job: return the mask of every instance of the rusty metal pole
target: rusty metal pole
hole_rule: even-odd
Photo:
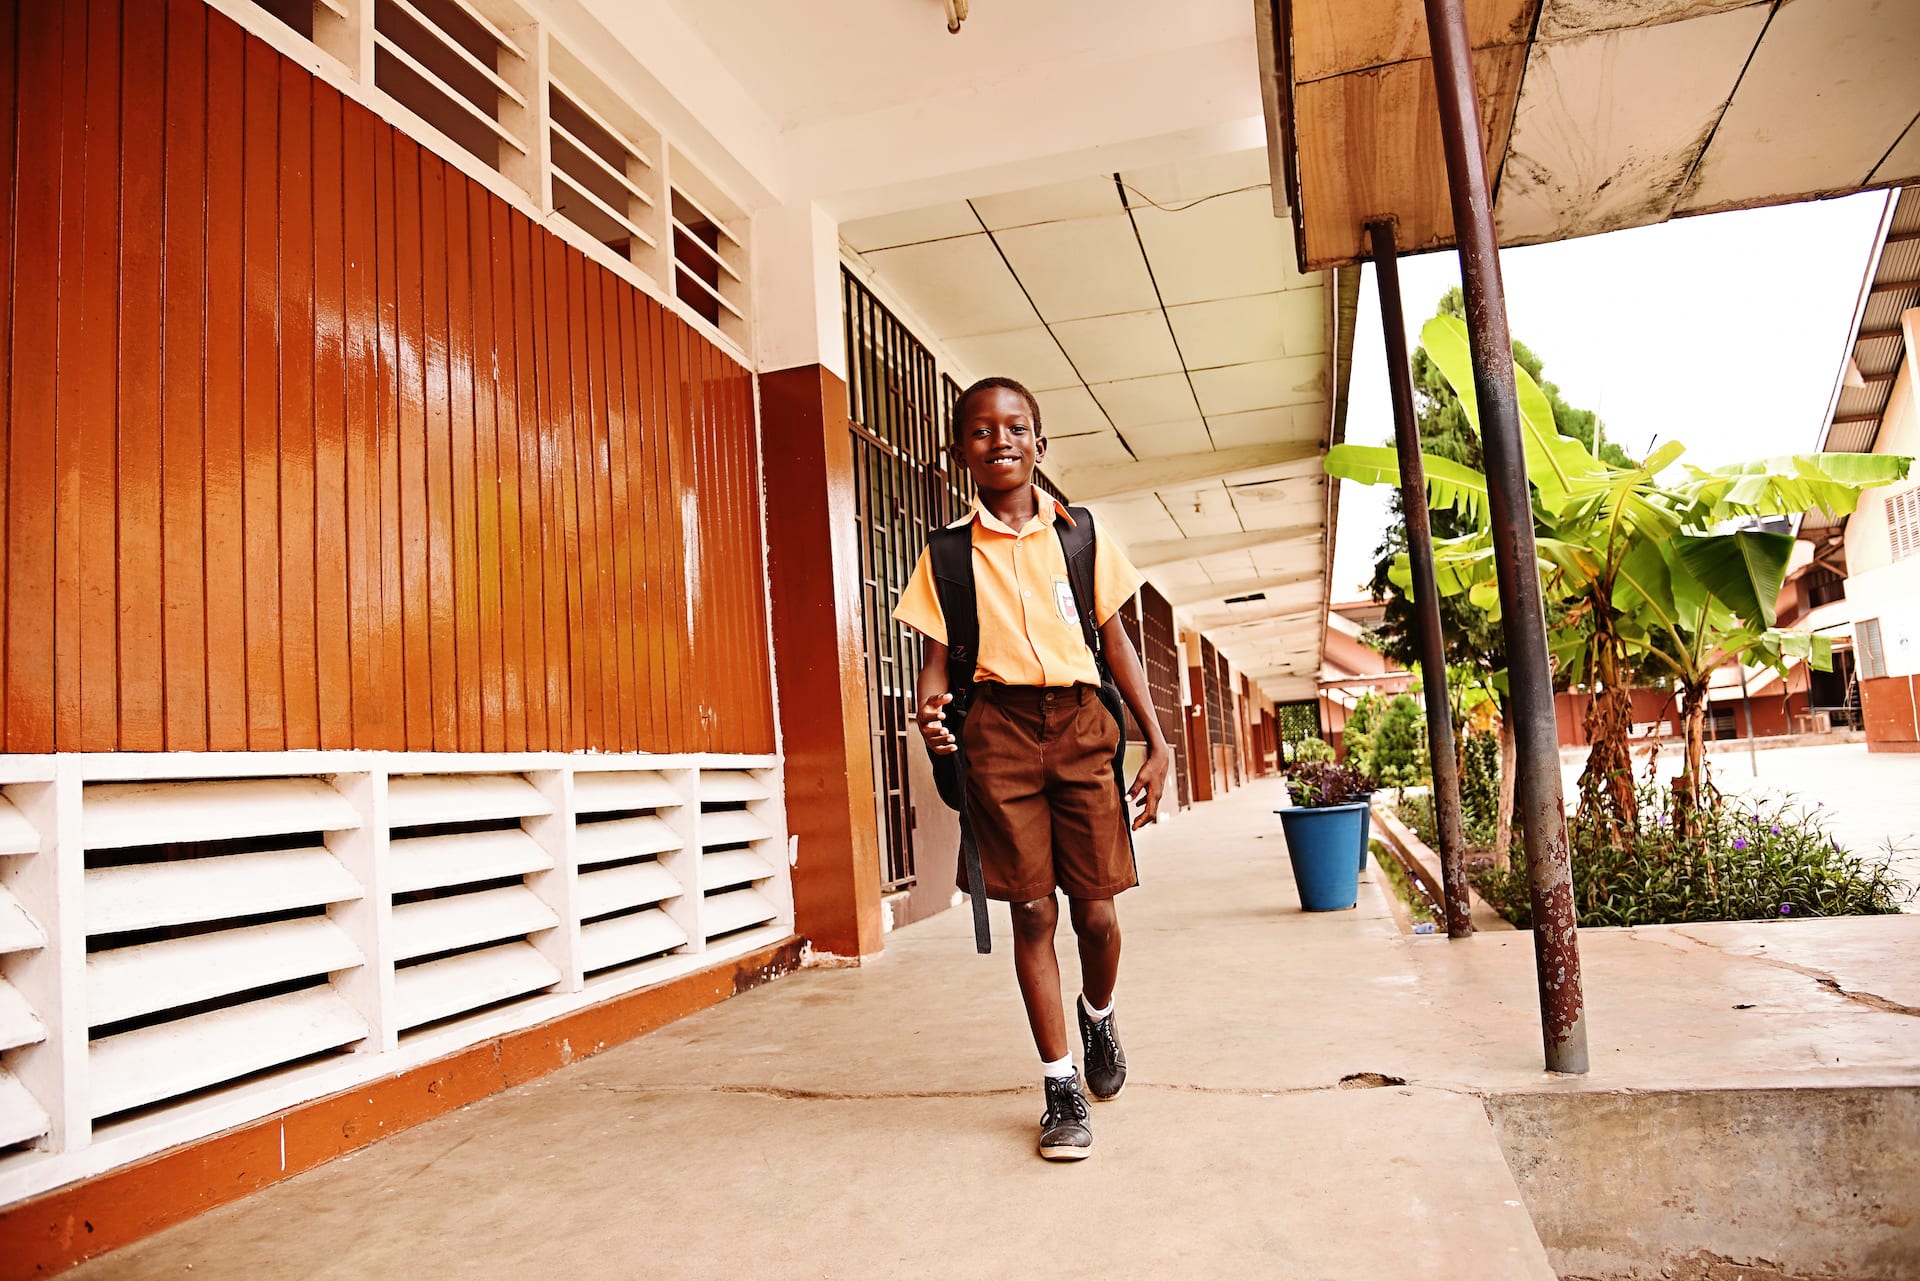
[[[1425,0],[1454,225],[1461,266],[1489,493],[1491,520],[1517,748],[1516,783],[1522,817],[1546,1069],[1579,1074],[1588,1071],[1586,1025],[1553,698],[1529,486],[1520,428],[1512,352],[1464,4],[1464,0]]]
[[[1383,221],[1368,224],[1382,318],[1400,474],[1400,490],[1407,529],[1416,625],[1415,637],[1421,665],[1432,775],[1432,799],[1438,836],[1448,936],[1454,939],[1470,937],[1473,930],[1464,861],[1464,839],[1458,768],[1447,683],[1446,662],[1429,515],[1413,397],[1393,224]]]

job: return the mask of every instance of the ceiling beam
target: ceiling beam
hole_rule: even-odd
[[[1243,473],[1319,459],[1323,450],[1317,441],[1301,442],[1268,442],[1213,451],[1144,459],[1126,463],[1092,465],[1066,471],[1064,485],[1077,502],[1132,496],[1225,478]]]
[[[1189,584],[1164,594],[1174,606],[1190,606],[1318,582],[1322,576],[1321,569],[1317,568],[1275,574],[1223,583]]]
[[[1143,569],[1188,562],[1213,556],[1285,544],[1304,544],[1324,541],[1324,527],[1318,522],[1308,524],[1141,543],[1129,548],[1129,555],[1136,567]]]
[[[1245,613],[1196,617],[1194,621],[1199,629],[1207,633],[1242,629],[1282,622],[1315,620],[1323,613],[1323,607],[1317,604],[1304,607],[1296,606],[1276,608],[1269,612]]]

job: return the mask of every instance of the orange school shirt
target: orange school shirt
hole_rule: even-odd
[[[1038,515],[1017,532],[977,504],[968,516],[948,527],[972,523],[971,544],[980,635],[975,680],[1015,685],[1063,687],[1099,683],[1098,669],[1084,638],[1072,596],[1064,552],[1053,528],[1055,520],[1074,522],[1066,507],[1050,496],[1036,491]],[[1104,623],[1134,594],[1144,579],[1110,537],[1096,537],[1094,584],[1095,623]],[[927,552],[923,552],[892,617],[942,645],[947,643],[947,630]]]

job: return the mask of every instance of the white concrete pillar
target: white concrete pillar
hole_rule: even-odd
[[[818,364],[844,382],[848,373],[842,317],[838,223],[815,204],[808,202],[770,208],[754,215],[752,227],[758,366],[763,373]]]

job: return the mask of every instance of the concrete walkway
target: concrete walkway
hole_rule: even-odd
[[[1014,989],[1003,913],[993,957],[973,956],[966,913],[951,912],[890,935],[885,957],[857,970],[807,970],[529,1085],[408,1132],[77,1269],[75,1277],[357,1277],[988,1278],[1011,1277],[1553,1278],[1489,1120],[1485,1095],[1673,1086],[1915,1084],[1920,1074],[1920,917],[1584,932],[1594,1072],[1578,1080],[1543,1073],[1528,934],[1487,935],[1458,943],[1401,934],[1370,882],[1356,912],[1301,914],[1276,823],[1277,783],[1250,786],[1158,828],[1142,846],[1143,887],[1121,900],[1127,948],[1118,1002],[1133,1075],[1124,1097],[1095,1107],[1096,1156],[1071,1167],[1036,1159],[1037,1066]]]

